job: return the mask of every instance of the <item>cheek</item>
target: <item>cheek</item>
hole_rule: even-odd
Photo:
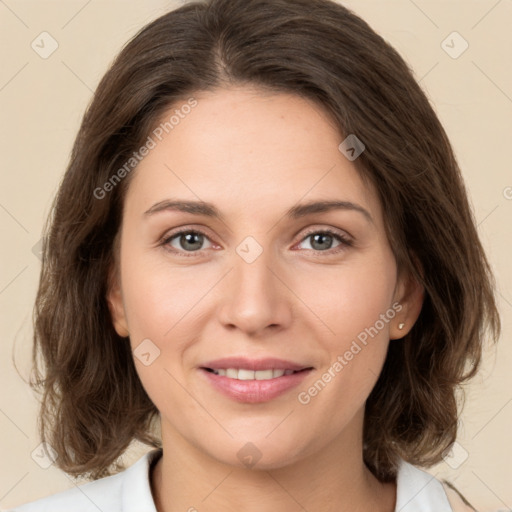
[[[317,272],[311,272],[307,279],[298,279],[295,283],[297,295],[304,299],[304,303],[311,312],[315,313],[316,317],[331,335],[330,337],[338,348],[342,348],[360,335],[360,339],[364,339],[364,335],[369,328],[375,337],[375,331],[371,328],[376,326],[380,336],[386,339],[389,328],[389,322],[395,315],[392,305],[392,301],[396,279],[394,261],[383,254],[378,257],[355,260],[350,264],[327,268]],[[382,322],[383,314],[386,321]]]
[[[183,410],[190,405],[190,397],[179,383],[184,381],[183,359],[188,347],[198,338],[193,331],[197,323],[196,315],[200,310],[198,302],[206,289],[195,281],[190,279],[191,269],[186,272],[182,269],[176,268],[142,257],[137,258],[133,257],[125,260],[122,268],[123,292],[132,348],[137,372],[142,384],[155,406],[161,411]]]
[[[135,336],[154,338],[157,345],[172,336],[177,329],[183,324],[188,324],[200,308],[199,302],[207,289],[211,287],[215,280],[196,268],[172,267],[161,260],[156,262],[150,258],[126,259],[122,275],[125,306],[131,334]]]
[[[188,373],[194,362],[194,348],[202,336],[207,298],[203,295],[218,282],[218,276],[206,266],[197,265],[193,268],[172,266],[162,258],[156,262],[154,257],[127,258],[122,268],[123,292],[132,348],[137,372],[144,388],[159,411],[173,411],[191,407],[190,398],[182,386],[188,377]],[[197,409],[196,414],[200,415],[201,411]]]
[[[319,373],[316,389],[305,390],[310,397],[321,391],[323,403],[340,400],[345,402],[348,395],[352,404],[362,404],[373,387],[384,363],[389,343],[389,328],[398,310],[393,304],[393,294],[396,280],[394,260],[383,255],[370,262],[363,262],[334,269],[328,273],[320,274],[314,279],[315,286],[303,286],[298,295],[308,297],[308,306],[323,321],[319,324],[324,334],[317,336],[326,354],[323,367]],[[308,401],[308,396],[304,396],[304,401]]]

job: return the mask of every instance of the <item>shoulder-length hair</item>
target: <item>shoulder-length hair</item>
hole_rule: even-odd
[[[479,239],[461,173],[445,131],[407,64],[383,38],[347,8],[328,0],[213,0],[190,3],[163,15],[143,28],[121,51],[101,81],[83,119],[44,234],[42,268],[34,311],[33,386],[42,396],[38,425],[42,440],[50,444],[58,456],[55,464],[69,474],[98,478],[124,467],[117,460],[134,439],[158,448],[162,442],[151,426],[159,413],[138,379],[128,339],[119,337],[113,327],[107,300],[109,268],[115,261],[115,243],[121,220],[124,196],[132,174],[126,166],[170,106],[191,97],[195,93],[232,85],[250,85],[274,92],[294,93],[317,102],[329,111],[343,135],[355,134],[367,147],[354,164],[363,178],[375,186],[383,208],[386,231],[400,271],[410,272],[426,289],[421,315],[405,338],[391,342],[382,372],[365,405],[363,460],[381,482],[395,478],[399,458],[427,467],[438,462],[456,440],[458,413],[457,402],[461,384],[475,374],[481,361],[483,342],[489,331],[497,341],[501,327],[494,294],[494,278]]]

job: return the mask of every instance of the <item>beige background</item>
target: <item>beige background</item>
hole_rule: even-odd
[[[30,367],[31,335],[31,312],[41,264],[33,248],[40,238],[42,223],[65,167],[81,116],[99,80],[123,44],[142,26],[179,3],[155,0],[134,2],[105,0],[47,1],[0,0],[0,31],[2,53],[0,70],[1,148],[0,228],[1,232],[0,303],[1,312],[0,377],[0,507],[4,509],[74,486],[73,480],[53,466],[43,470],[30,455],[39,445],[36,428],[37,404],[32,392],[14,369],[13,357],[21,374],[26,377]],[[449,478],[480,511],[512,509],[511,433],[512,429],[512,344],[512,267],[510,263],[512,203],[512,175],[509,156],[512,132],[512,77],[510,56],[512,49],[512,0],[435,1],[431,0],[361,1],[343,1],[397,48],[415,72],[446,129],[461,164],[479,228],[498,280],[503,335],[497,348],[487,352],[485,366],[469,387],[456,451],[438,466],[428,469],[434,476]],[[44,60],[30,46],[45,30],[59,43],[56,51]],[[457,58],[450,57],[441,44],[455,30],[470,46]],[[126,455],[129,464],[148,449],[137,444]],[[446,42],[457,54],[465,43],[452,34]]]

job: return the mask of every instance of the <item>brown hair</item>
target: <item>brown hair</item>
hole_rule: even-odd
[[[56,465],[69,474],[99,478],[123,467],[116,462],[134,438],[155,448],[162,445],[151,424],[159,414],[138,379],[128,339],[119,338],[113,327],[106,298],[108,273],[115,256],[114,243],[122,215],[123,199],[131,174],[101,195],[95,192],[107,183],[142,144],[168,107],[196,93],[232,84],[256,86],[266,90],[298,94],[325,106],[343,134],[355,134],[367,147],[355,163],[362,177],[376,186],[383,208],[387,233],[400,270],[410,272],[425,288],[425,299],[418,321],[403,339],[391,342],[384,368],[367,401],[364,428],[364,461],[381,482],[395,478],[399,456],[414,464],[428,466],[440,461],[444,452],[455,442],[457,431],[457,395],[461,383],[475,374],[480,364],[483,341],[488,331],[498,340],[501,326],[494,298],[494,280],[478,235],[459,168],[446,134],[410,69],[397,52],[362,20],[346,8],[328,0],[213,0],[191,3],[166,14],[144,27],[124,48],[101,81],[83,119],[45,232],[41,275],[34,313],[35,330],[33,354],[35,380],[30,384],[42,393],[39,434],[58,454]]]

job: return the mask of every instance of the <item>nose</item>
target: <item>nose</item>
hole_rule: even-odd
[[[233,267],[224,280],[221,303],[218,313],[220,322],[228,329],[233,330],[237,329],[251,336],[263,336],[267,331],[273,333],[289,327],[292,317],[292,302],[293,294],[290,290],[284,270],[270,256],[270,251],[264,251],[256,259],[250,263],[242,258],[235,251],[233,259]]]

